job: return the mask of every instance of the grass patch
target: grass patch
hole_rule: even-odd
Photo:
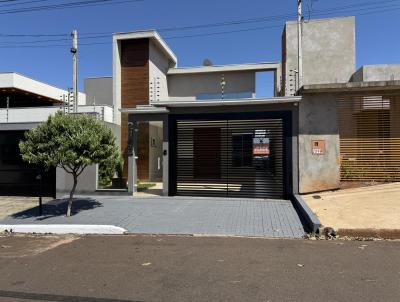
[[[137,187],[137,191],[140,192],[146,191],[147,190],[157,185],[154,183],[138,183]]]

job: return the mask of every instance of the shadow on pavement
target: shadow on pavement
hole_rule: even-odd
[[[68,199],[57,199],[51,201],[47,203],[42,205],[42,214],[43,215],[39,216],[39,208],[37,207],[32,208],[16,213],[12,214],[10,217],[17,219],[25,219],[35,217],[37,217],[36,220],[43,220],[54,217],[61,216],[65,216],[67,211]],[[100,202],[94,199],[90,198],[74,198],[72,206],[72,216],[82,211],[91,210],[95,208],[104,206]]]
[[[23,292],[11,291],[6,291],[0,290],[0,297],[9,298],[14,298],[35,301],[52,301],[75,302],[140,302],[142,301],[124,300],[119,299],[97,298],[92,297],[72,296],[59,295],[47,294],[40,294]]]

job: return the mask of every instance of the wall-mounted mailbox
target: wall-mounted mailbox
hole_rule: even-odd
[[[312,154],[315,155],[324,155],[326,151],[326,144],[325,140],[313,140],[312,143]]]

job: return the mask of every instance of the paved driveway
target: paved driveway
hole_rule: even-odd
[[[0,224],[88,224],[92,225],[97,224],[115,225],[124,228],[132,233],[161,234],[186,234],[209,235],[258,236],[288,238],[298,238],[304,236],[304,230],[297,214],[290,201],[282,200],[227,199],[221,198],[200,198],[176,197],[136,198],[121,196],[101,196],[94,198],[79,198],[74,204],[75,215],[69,218],[65,217],[66,205],[66,200],[55,200],[45,205],[44,216],[37,217],[37,209],[32,209],[15,214],[3,220]]]

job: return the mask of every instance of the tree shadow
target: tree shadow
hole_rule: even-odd
[[[67,211],[68,203],[68,199],[56,199],[42,205],[42,215],[39,216],[39,206],[32,208],[10,215],[13,219],[26,219],[36,217],[36,220],[45,220],[49,218],[56,217],[65,216]],[[99,207],[103,207],[102,203],[94,199],[90,198],[74,198],[72,206],[71,217],[77,214],[80,212],[94,209]]]

